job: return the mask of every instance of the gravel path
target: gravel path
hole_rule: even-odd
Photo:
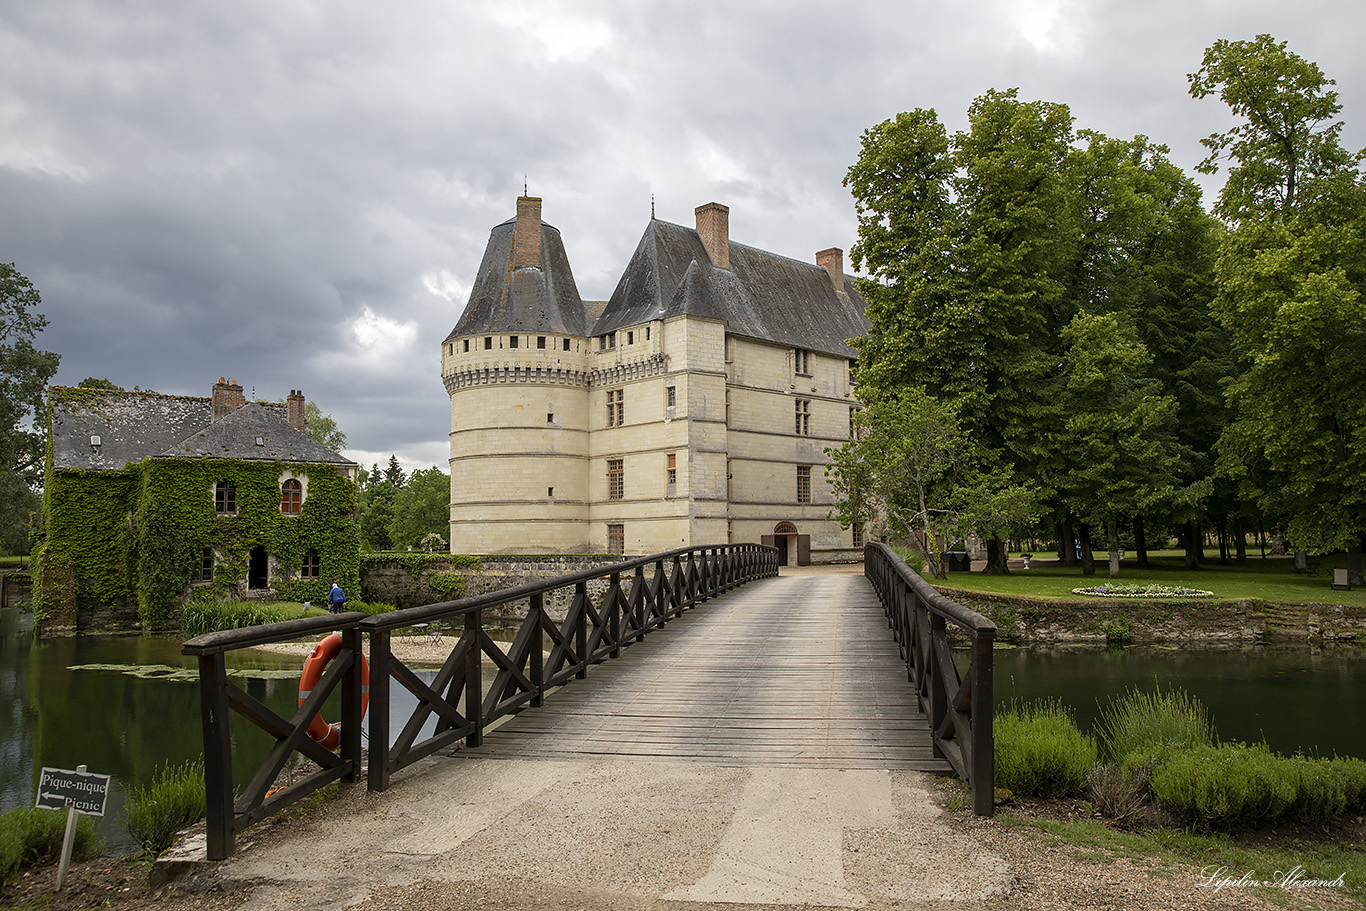
[[[945,784],[924,773],[719,767],[673,763],[606,761],[558,762],[469,759],[436,756],[402,773],[388,792],[371,795],[358,785],[306,815],[249,829],[232,859],[213,865],[154,903],[157,908],[259,911],[348,908],[376,911],[470,908],[525,911],[565,911],[764,908],[933,909],[955,908],[1254,909],[1278,907],[1240,888],[1212,889],[1195,866],[1173,867],[1150,861],[1089,859],[1042,833],[939,808]],[[1327,907],[1356,907],[1339,894],[1327,889],[1314,896]]]

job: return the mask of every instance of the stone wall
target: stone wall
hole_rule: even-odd
[[[618,563],[621,558],[611,555],[481,555],[477,568],[438,562],[424,564],[416,577],[396,559],[392,562],[372,563],[361,567],[362,600],[390,603],[399,609],[482,595]],[[553,592],[546,598],[545,609],[554,619],[561,620],[566,616],[575,589],[571,586]],[[529,603],[524,599],[486,612],[486,620],[519,620],[525,616]],[[454,575],[465,580],[453,599],[451,593],[433,584],[433,578]],[[599,600],[607,587],[607,579],[590,581],[588,588],[590,597]]]
[[[1137,643],[1190,642],[1331,641],[1366,643],[1366,609],[1331,604],[1290,604],[1257,600],[1221,600],[1151,601],[1114,599],[1062,602],[940,588],[946,596],[994,621],[1001,641],[1024,643],[1103,643],[1110,641]]]

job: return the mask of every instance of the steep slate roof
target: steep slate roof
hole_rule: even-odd
[[[626,270],[591,333],[596,335],[655,319],[688,315],[726,320],[731,334],[852,358],[858,354],[845,341],[865,334],[870,325],[864,315],[865,303],[854,288],[852,276],[844,275],[843,294],[836,294],[826,269],[731,241],[729,250],[730,270],[714,268],[696,230],[658,220],[651,220]]]
[[[582,336],[587,334],[588,323],[558,229],[541,222],[541,268],[513,269],[514,218],[493,228],[466,307],[447,340],[460,336],[491,332],[521,331],[555,333]]]
[[[114,470],[153,456],[270,460],[347,465],[355,465],[287,423],[284,403],[250,402],[211,424],[212,402],[210,398],[52,387],[50,427],[54,467],[62,469]],[[91,446],[90,436],[99,435],[101,446]],[[255,437],[263,437],[264,447],[255,446]]]
[[[317,442],[308,434],[293,427],[267,403],[249,402],[236,410],[167,449],[163,456],[283,461],[309,463],[354,464]]]

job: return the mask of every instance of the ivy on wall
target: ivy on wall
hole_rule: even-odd
[[[324,601],[331,578],[355,591],[359,586],[359,535],[355,520],[355,484],[332,466],[234,460],[155,458],[147,459],[120,471],[56,471],[49,468],[47,479],[48,521],[36,604],[48,618],[74,620],[79,609],[136,602],[143,629],[154,630],[174,625],[184,601],[233,598],[245,590],[251,550],[258,545],[279,562],[271,585],[278,599]],[[299,516],[280,512],[280,475],[287,471],[307,478],[307,493]],[[236,488],[236,514],[222,516],[215,511],[214,488],[220,481]],[[190,585],[206,547],[213,550],[216,565],[211,583]],[[319,578],[299,579],[305,553],[312,548],[320,557]]]

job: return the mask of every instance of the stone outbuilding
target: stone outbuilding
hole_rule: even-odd
[[[38,560],[37,606],[49,624],[82,627],[101,611],[152,629],[174,624],[177,611],[188,599],[236,599],[269,596],[323,602],[332,577],[357,586],[360,541],[356,524],[356,465],[308,435],[303,392],[292,389],[284,403],[247,401],[239,383],[221,378],[206,398],[68,387],[49,388],[49,448],[44,487],[45,522]]]

